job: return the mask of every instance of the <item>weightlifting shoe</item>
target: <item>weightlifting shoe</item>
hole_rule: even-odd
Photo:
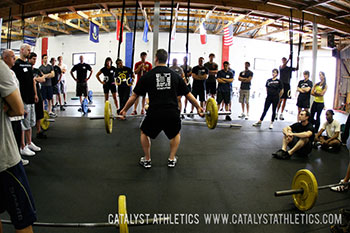
[[[37,146],[32,142],[30,143],[32,144],[28,144],[27,147],[31,150],[35,152],[37,152],[41,151],[41,148]]]
[[[175,156],[174,160],[172,160],[168,159],[168,167],[170,168],[174,168],[176,166],[177,160],[177,156]]]
[[[140,165],[147,169],[151,168],[152,164],[151,166],[151,160],[145,160],[145,157],[141,157],[139,163]]]
[[[329,188],[332,190],[330,191],[339,192],[344,192],[348,191],[349,187],[349,185],[341,185],[333,187]],[[342,180],[338,183],[340,184],[344,183],[344,180]]]

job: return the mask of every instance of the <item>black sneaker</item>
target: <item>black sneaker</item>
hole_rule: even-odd
[[[79,107],[78,112],[82,112],[82,108],[80,108]]]
[[[286,151],[282,151],[282,152],[276,154],[275,158],[285,160],[290,159],[291,155]]]
[[[151,160],[145,160],[145,157],[141,157],[139,163],[140,165],[147,169],[151,168],[152,164],[151,166]]]
[[[168,159],[168,167],[170,168],[174,168],[176,166],[177,160],[177,156],[175,156],[174,160],[172,160]]]
[[[38,134],[37,132],[36,138],[39,139],[47,139],[47,137],[43,132],[39,132]]]
[[[227,115],[225,118],[226,121],[231,121],[232,120],[230,116]]]
[[[275,159],[277,156],[281,156],[283,152],[283,151],[284,150],[280,149],[278,150],[274,153],[272,153],[272,155]]]
[[[92,112],[91,111],[90,107],[89,109],[88,107],[88,113]]]
[[[187,117],[194,118],[194,115],[192,115],[193,111],[191,111],[190,114],[186,115],[189,116]]]
[[[65,101],[64,103],[64,107],[67,107],[67,103]]]
[[[60,111],[65,111],[65,108],[62,106],[60,106]]]
[[[183,115],[180,116],[181,119],[185,119],[185,116]]]

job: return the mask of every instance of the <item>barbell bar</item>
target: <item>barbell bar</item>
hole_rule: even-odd
[[[119,229],[119,233],[128,233],[128,227],[149,225],[153,225],[155,222],[160,223],[168,221],[169,219],[168,217],[162,218],[157,218],[156,220],[152,218],[142,219],[144,220],[129,221],[129,225],[127,220],[125,220],[125,216],[127,216],[126,201],[126,195],[119,195],[118,200],[118,223],[112,224],[107,222],[93,223],[75,223],[73,222],[69,223],[41,222],[34,222],[31,226],[37,227],[60,228],[102,228],[111,227]],[[2,219],[1,222],[4,224],[12,224],[11,220]]]
[[[292,189],[287,190],[277,191],[273,194],[277,197],[292,195],[293,197],[293,201],[295,205],[298,209],[302,211],[306,211],[312,208],[316,202],[318,195],[318,191],[321,190],[328,189],[333,187],[340,186],[350,185],[350,182],[341,183],[319,186],[316,179],[314,175],[310,170],[306,169],[300,169],[295,175],[292,182]]]
[[[217,126],[232,128],[240,128],[243,126],[239,124],[235,124],[231,123],[233,124],[221,123],[217,123]],[[206,122],[198,121],[182,121],[182,123],[187,124],[195,124],[206,125]]]

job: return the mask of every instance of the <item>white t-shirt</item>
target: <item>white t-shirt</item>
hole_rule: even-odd
[[[340,131],[340,126],[339,122],[334,119],[333,119],[332,123],[328,123],[328,121],[327,121],[323,124],[322,129],[326,130],[327,135],[329,138],[333,137],[336,132],[340,132],[339,133],[338,139],[341,140]]]
[[[8,96],[12,93],[17,89],[16,84],[11,74],[9,67],[0,59],[0,172],[4,171],[14,166],[19,163],[21,159],[15,138],[10,120],[7,114],[3,111],[4,102],[4,98]]]
[[[67,70],[67,67],[66,65],[62,63],[61,65],[58,65],[62,72],[62,74],[61,81],[65,80],[66,74]],[[65,69],[66,71],[65,73],[63,73],[63,69]]]

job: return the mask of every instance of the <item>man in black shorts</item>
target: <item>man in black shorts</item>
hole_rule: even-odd
[[[183,65],[179,66],[183,69],[184,73],[184,80],[190,92],[192,91],[191,85],[190,82],[190,78],[192,75],[192,67],[187,64],[188,60],[187,62],[187,57],[184,57],[183,60]],[[186,113],[187,103],[188,102],[186,98],[185,97],[184,109],[184,113]]]
[[[196,99],[198,95],[199,97],[199,99],[201,107],[203,108],[205,103],[205,81],[208,77],[209,71],[206,67],[203,66],[204,57],[200,57],[198,61],[198,65],[194,67],[193,67],[192,71],[193,83],[192,94]],[[194,106],[192,106],[191,113],[193,113]]]
[[[283,137],[282,149],[279,150],[272,155],[278,159],[288,159],[295,153],[302,155],[308,155],[312,150],[312,143],[314,140],[314,129],[312,125],[309,121],[310,114],[307,110],[302,110],[299,115],[299,122],[296,123],[290,126],[284,127],[283,132],[284,136]],[[287,151],[287,146],[292,149],[288,150]]]
[[[36,220],[36,212],[31,192],[25,171],[21,161],[21,159],[9,117],[24,116],[24,107],[19,90],[16,86],[15,80],[12,77],[9,67],[0,59],[0,130],[0,185],[0,214],[6,211],[9,215],[17,233],[33,233],[32,225]],[[3,232],[1,221],[0,222],[0,232]]]
[[[56,95],[56,101],[54,105],[54,98],[52,98],[52,104],[53,108],[54,108],[58,107],[58,103],[59,103],[61,112],[62,111],[65,111],[65,109],[63,106],[60,94],[60,90],[59,87],[61,80],[62,76],[62,72],[61,68],[57,65],[56,64],[56,60],[53,56],[50,60],[50,62],[53,68],[55,75],[55,77],[50,81],[52,81],[53,95]]]
[[[81,105],[83,101],[82,96],[83,94],[85,99],[86,98],[87,98],[88,91],[88,87],[87,82],[91,77],[93,71],[90,65],[85,63],[84,62],[84,58],[82,55],[79,57],[80,63],[77,64],[72,68],[70,73],[73,79],[77,82],[76,91],[76,96],[79,96]],[[75,77],[73,73],[75,70],[77,73],[77,77]],[[90,71],[89,77],[87,79],[87,71]],[[81,107],[80,109],[79,107],[78,111],[82,111]],[[89,110],[88,108],[88,112],[91,112],[90,108]]]
[[[120,112],[120,114],[125,116],[127,111],[134,103],[139,96],[143,96],[148,92],[149,100],[149,107],[145,117],[141,125],[141,143],[144,153],[144,157],[141,157],[139,164],[145,168],[151,168],[151,163],[150,146],[151,148],[150,138],[155,139],[160,132],[163,131],[170,141],[170,155],[168,161],[168,167],[175,167],[177,160],[176,154],[180,141],[180,131],[181,127],[180,112],[178,108],[178,96],[185,95],[192,104],[196,107],[199,114],[203,117],[203,110],[187,88],[183,79],[167,67],[166,68],[167,57],[167,53],[163,48],[156,51],[155,61],[156,67],[140,78],[139,82],[137,83],[132,95],[129,99],[125,106]]]
[[[220,105],[223,100],[225,104],[225,111],[229,111],[229,104],[231,101],[231,90],[230,85],[233,81],[233,74],[229,69],[229,63],[230,62],[226,61],[222,64],[224,65],[224,69],[219,71],[217,75],[218,86],[217,95],[217,100],[218,106]],[[226,115],[226,120],[231,121],[230,115]]]
[[[297,101],[298,111],[298,115],[302,109],[306,110],[308,111],[310,107],[310,98],[311,90],[313,86],[313,84],[311,80],[309,80],[309,75],[310,75],[309,71],[305,71],[303,72],[304,78],[304,80],[300,80],[298,84],[297,90],[299,93]]]
[[[209,93],[212,98],[215,98],[216,90],[216,76],[218,72],[218,65],[212,60],[215,58],[215,54],[211,53],[209,56],[209,61],[204,64],[204,65],[209,71],[209,75],[205,85],[206,85],[206,94],[208,98]]]
[[[297,71],[299,68],[299,57],[297,60],[297,64],[296,68],[291,67],[287,66],[288,61],[292,58],[291,57],[287,60],[284,56],[282,59],[282,64],[279,69],[280,69],[280,80],[282,81],[284,89],[283,95],[281,97],[277,107],[276,117],[276,121],[277,119],[278,113],[282,102],[282,106],[281,113],[279,119],[284,121],[283,112],[285,108],[287,99],[289,99],[291,98],[290,87],[290,80],[292,76],[292,72],[295,71]]]

